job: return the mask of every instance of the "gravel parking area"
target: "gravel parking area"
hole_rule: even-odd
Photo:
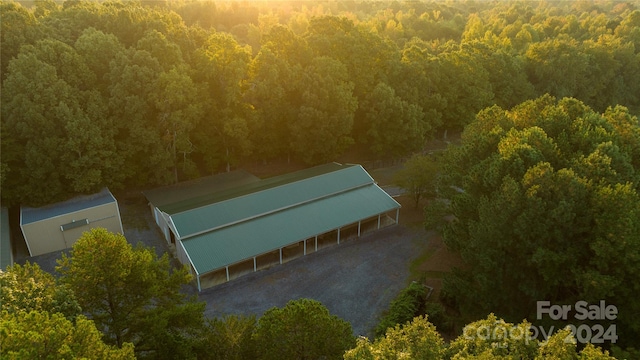
[[[296,259],[286,264],[248,275],[224,284],[205,290],[199,294],[199,298],[207,303],[206,316],[215,317],[231,314],[255,315],[259,316],[272,307],[283,307],[290,299],[309,298],[322,302],[331,313],[351,323],[356,335],[371,336],[381,314],[400,290],[406,286],[409,278],[409,263],[420,254],[427,244],[426,235],[424,231],[398,226],[393,226],[360,238],[327,248],[313,254]]]

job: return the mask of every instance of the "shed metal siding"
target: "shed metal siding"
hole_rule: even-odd
[[[123,233],[117,201],[106,187],[99,193],[83,196],[79,196],[70,200],[38,208],[21,208],[21,216],[20,225],[31,257],[65,249],[71,247],[81,237],[82,233],[96,227],[103,227],[112,232]]]
[[[333,195],[258,217],[184,240],[183,245],[198,273],[203,274],[238,262],[335,229],[399,208],[399,204],[375,184],[371,184]],[[368,175],[361,167],[360,171]]]
[[[118,207],[116,201],[87,209],[80,210],[70,213],[22,225],[22,230],[30,252],[31,257],[61,250],[72,247],[75,243],[82,235],[82,233],[96,227],[102,227],[111,232],[122,233],[122,228],[118,211]],[[88,224],[74,228],[65,231],[61,231],[61,226],[82,219],[88,219]]]

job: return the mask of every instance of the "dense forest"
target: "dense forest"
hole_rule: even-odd
[[[202,1],[106,2],[37,0],[23,4],[1,1],[2,154],[1,177],[3,203],[39,205],[105,187],[154,186],[227,170],[244,162],[298,161],[310,164],[332,161],[350,149],[363,149],[365,158],[399,158],[420,150],[427,139],[463,129],[481,109],[495,104],[507,108],[542,95],[577,98],[598,112],[618,103],[636,115],[640,110],[640,11],[636,2],[563,2],[371,2],[367,1],[285,2],[224,2]]]
[[[508,110],[495,106],[482,110],[463,132],[460,146],[452,147],[444,156],[439,188],[450,203],[436,202],[427,208],[428,217],[438,218],[437,213],[451,215],[455,220],[438,224],[448,249],[460,254],[464,264],[445,276],[441,300],[465,318],[475,319],[493,311],[508,321],[519,321],[524,318],[560,328],[569,323],[582,324],[572,316],[564,319],[541,318],[537,310],[541,300],[556,304],[574,304],[578,302],[615,304],[617,311],[616,319],[604,319],[592,315],[590,325],[598,324],[615,330],[616,339],[607,345],[630,347],[640,345],[640,324],[634,315],[640,311],[640,284],[637,280],[640,273],[640,122],[622,106],[611,107],[601,114],[574,98],[557,99],[546,95],[523,103]]]
[[[601,325],[615,325],[616,355],[636,359],[640,327],[637,317],[640,307],[640,122],[640,3],[636,1],[251,1],[237,2],[203,1],[104,2],[35,0],[20,3],[1,1],[1,149],[0,182],[3,205],[37,206],[107,186],[113,189],[162,185],[258,163],[289,162],[311,165],[335,160],[354,152],[359,159],[398,159],[421,153],[429,140],[461,133],[461,141],[439,157],[405,162],[405,168],[419,168],[408,176],[428,184],[414,188],[415,205],[428,196],[426,223],[440,232],[448,249],[459,254],[464,265],[445,276],[440,301],[444,315],[392,321],[382,324],[376,339],[354,339],[347,324],[313,300],[294,302],[259,319],[234,316],[223,319],[204,319],[201,304],[179,292],[190,277],[147,249],[130,247],[123,237],[102,233],[86,234],[86,242],[112,243],[113,251],[92,252],[86,249],[106,247],[81,244],[59,262],[57,280],[35,267],[15,267],[1,274],[2,330],[11,335],[1,346],[15,358],[41,356],[53,348],[24,346],[51,329],[66,329],[56,344],[69,355],[99,358],[323,358],[375,359],[400,358],[611,359],[599,349],[565,341],[567,332],[560,332],[544,342],[515,339],[454,336],[446,343],[433,324],[456,329],[523,329],[536,319],[536,302],[544,299],[554,304],[604,301],[617,307],[618,317]],[[308,346],[313,334],[337,338],[318,347]],[[565,324],[547,318],[538,323],[547,327]]]

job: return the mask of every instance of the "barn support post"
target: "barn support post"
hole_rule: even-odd
[[[257,261],[255,255],[253,258],[254,268],[254,272],[258,271],[257,270]]]
[[[338,228],[337,231],[337,244],[340,244],[340,228]]]
[[[283,264],[283,251],[281,247],[279,250],[279,255],[280,259],[279,260],[280,264]]]
[[[379,230],[380,229],[381,219],[381,214],[379,214],[378,217],[377,229]]]
[[[303,245],[303,255],[306,256],[306,242],[307,242],[305,238]]]
[[[318,237],[316,234],[315,239],[315,252],[319,251],[318,250]]]
[[[227,282],[230,281],[229,271],[229,267],[227,266],[225,267],[226,273],[226,278]]]
[[[201,275],[197,274],[197,283],[198,291],[200,292],[202,291],[201,287],[200,276]]]
[[[362,220],[358,221],[358,235],[356,236],[360,237],[361,235],[361,221]]]
[[[399,220],[399,208],[397,208],[396,211],[396,216],[395,223],[398,224]]]

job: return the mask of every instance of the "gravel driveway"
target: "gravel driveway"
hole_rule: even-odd
[[[272,307],[283,307],[290,299],[309,298],[319,301],[329,309],[330,313],[350,322],[356,335],[371,336],[381,314],[400,290],[407,285],[410,261],[421,253],[427,243],[425,232],[400,226],[393,226],[377,232],[368,234],[361,238],[327,248],[313,254],[296,259],[286,264],[248,275],[224,284],[205,290],[199,294],[199,298],[207,303],[206,312],[207,317],[217,317],[229,314],[260,315]]]

